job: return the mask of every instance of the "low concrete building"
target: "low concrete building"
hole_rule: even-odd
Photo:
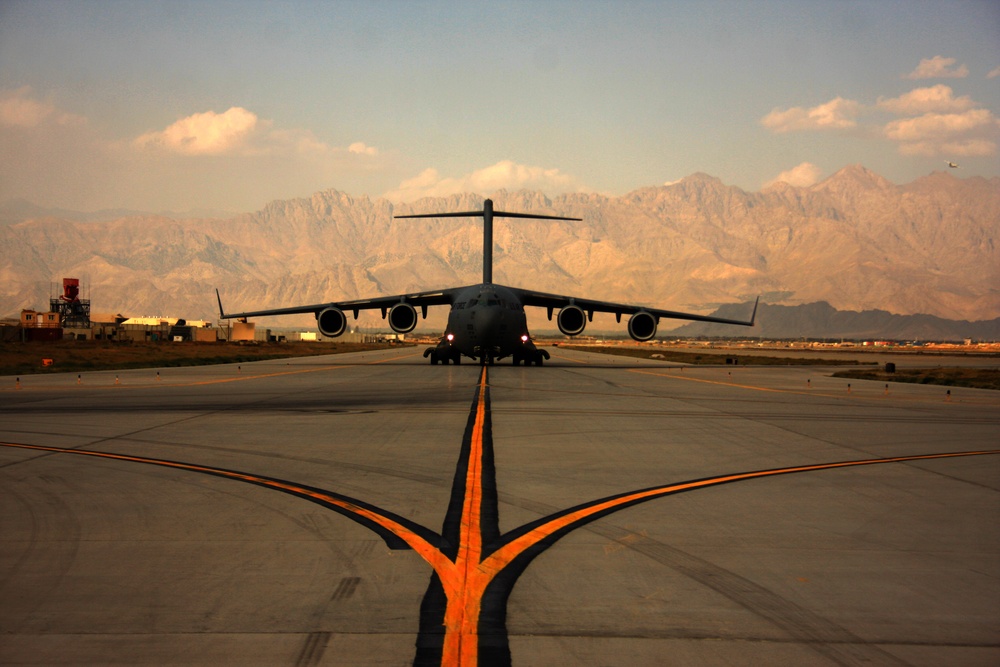
[[[54,311],[42,312],[26,309],[21,311],[20,322],[23,341],[53,341],[62,339],[62,331],[60,314]]]

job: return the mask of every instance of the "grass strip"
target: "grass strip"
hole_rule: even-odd
[[[952,386],[983,389],[1000,390],[1000,369],[953,367],[942,367],[929,369],[898,369],[892,373],[888,373],[883,370],[855,370],[839,371],[833,374],[833,377],[891,382],[896,382]]]

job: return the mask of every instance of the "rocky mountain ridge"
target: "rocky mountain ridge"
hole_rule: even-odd
[[[761,294],[765,303],[788,306],[823,301],[840,310],[879,309],[898,314],[927,314],[958,321],[1000,318],[1000,178],[959,178],[939,171],[900,187],[856,164],[811,187],[795,187],[781,183],[759,192],[746,192],[705,174],[695,174],[669,186],[644,188],[620,197],[575,193],[551,199],[537,192],[497,192],[492,195],[496,209],[582,217],[584,222],[497,219],[495,231],[494,280],[499,283],[559,293],[707,313],[724,303],[742,302]],[[470,194],[422,200],[404,206],[329,190],[304,198],[271,202],[260,211],[224,218],[182,219],[137,214],[105,222],[84,222],[46,215],[0,226],[0,314],[15,314],[22,308],[45,308],[53,283],[64,277],[81,277],[97,311],[139,315],[156,313],[210,319],[216,316],[213,289],[218,286],[229,308],[256,309],[401,293],[475,283],[481,281],[481,222],[473,219],[392,220],[398,214],[480,209],[483,197]],[[311,317],[280,319],[281,324],[307,326]],[[537,329],[544,320],[528,317]]]
[[[909,315],[893,314],[883,310],[845,311],[835,309],[826,301],[792,306],[761,304],[758,309],[756,326],[752,329],[739,329],[724,325],[695,322],[684,325],[671,331],[670,335],[678,337],[740,337],[769,339],[789,339],[798,338],[863,341],[882,340],[905,341],[942,341],[961,342],[967,339],[977,342],[1000,341],[1000,318],[974,321],[956,321],[925,314]],[[745,317],[749,304],[725,304],[714,313],[720,317],[735,318]]]

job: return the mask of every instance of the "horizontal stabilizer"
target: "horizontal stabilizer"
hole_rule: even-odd
[[[393,218],[430,218],[453,217],[484,217],[484,211],[472,211],[470,212],[458,212],[444,213],[424,214],[402,215],[394,215]]]
[[[537,214],[495,211],[491,211],[492,217],[520,218],[554,220],[575,221],[582,221],[582,218],[577,218]],[[417,214],[405,215],[397,215],[392,217],[399,219],[408,218],[433,218],[456,217],[485,217],[486,210],[477,211],[448,213]]]
[[[483,203],[483,210],[478,211],[404,215],[394,216],[394,218],[433,218],[456,217],[482,217],[484,222],[483,235],[483,284],[492,283],[493,228],[493,217],[573,221],[579,221],[583,219],[566,217],[525,213],[517,213],[498,211],[493,210],[493,203],[491,199],[485,199]]]

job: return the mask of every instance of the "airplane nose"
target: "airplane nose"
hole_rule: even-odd
[[[477,320],[476,324],[481,341],[486,344],[490,344],[496,340],[502,316],[500,312],[494,308],[484,308],[477,316]]]

